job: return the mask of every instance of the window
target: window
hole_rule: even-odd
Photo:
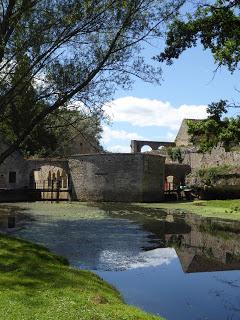
[[[16,172],[14,171],[10,171],[9,174],[9,183],[16,183]]]

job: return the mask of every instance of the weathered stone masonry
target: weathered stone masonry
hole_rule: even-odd
[[[145,154],[99,154],[97,155],[84,155],[74,156],[69,159],[69,165],[72,193],[72,200],[93,201],[115,201],[130,202],[153,201],[159,201],[163,199],[164,167],[165,157]]]

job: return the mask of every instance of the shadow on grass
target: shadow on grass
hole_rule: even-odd
[[[149,204],[139,204],[139,205],[134,203],[112,202],[95,202],[93,203],[88,203],[87,205],[91,207],[96,207],[109,213],[116,212],[120,213],[125,212],[127,212],[131,214],[135,213],[148,214],[152,215],[157,214],[160,216],[165,217],[171,212],[184,214],[183,210],[172,208],[174,209],[166,209],[159,207],[160,208],[156,207],[158,205],[154,203],[154,207],[151,207],[151,203]],[[185,203],[192,203],[192,201],[178,201],[178,202],[174,202],[175,206],[178,203],[180,204]],[[166,202],[169,203],[171,202]]]
[[[0,292],[14,292],[15,298],[21,303],[29,307],[32,306],[43,305],[45,299],[41,299],[40,291],[51,290],[59,295],[59,289],[62,293],[66,290],[84,291],[87,294],[98,294],[103,297],[104,301],[108,301],[108,296],[114,294],[119,299],[119,295],[111,286],[104,282],[97,276],[87,271],[81,271],[69,267],[66,259],[55,255],[43,247],[22,240],[9,237],[10,236],[0,235]]]

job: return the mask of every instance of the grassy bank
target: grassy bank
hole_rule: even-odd
[[[108,284],[92,273],[87,271],[73,269],[69,267],[64,259],[53,254],[44,248],[25,241],[16,239],[6,236],[0,235],[0,319],[9,320],[25,320],[29,319],[48,320],[69,319],[80,320],[113,320],[117,319],[128,320],[134,320],[141,319],[146,320],[161,319],[145,313],[134,307],[124,304],[118,292]]]
[[[240,199],[236,199],[232,200],[213,200],[186,202],[176,202],[154,203],[150,203],[136,204],[142,208],[151,208],[158,209],[156,208],[167,210],[178,210],[183,211],[188,213],[192,213],[207,217],[214,217],[231,219],[236,220],[240,220]]]

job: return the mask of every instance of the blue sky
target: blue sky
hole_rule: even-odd
[[[130,152],[130,140],[135,139],[161,141],[173,141],[175,137],[177,130],[183,118],[204,118],[206,115],[206,108],[207,104],[222,99],[226,99],[233,103],[238,103],[240,100],[240,94],[236,90],[240,90],[238,73],[231,74],[226,68],[222,68],[215,72],[216,66],[209,51],[204,51],[200,45],[198,47],[190,49],[183,53],[179,59],[174,61],[174,65],[168,66],[162,64],[163,74],[163,80],[159,86],[149,84],[137,79],[130,90],[126,91],[120,90],[116,93],[115,100],[111,103],[111,107],[106,107],[106,112],[111,116],[111,126],[104,124],[102,143],[105,149],[114,152]],[[155,48],[149,48],[145,50],[145,55],[151,57],[160,51]],[[238,110],[231,110],[229,114],[236,114]]]

